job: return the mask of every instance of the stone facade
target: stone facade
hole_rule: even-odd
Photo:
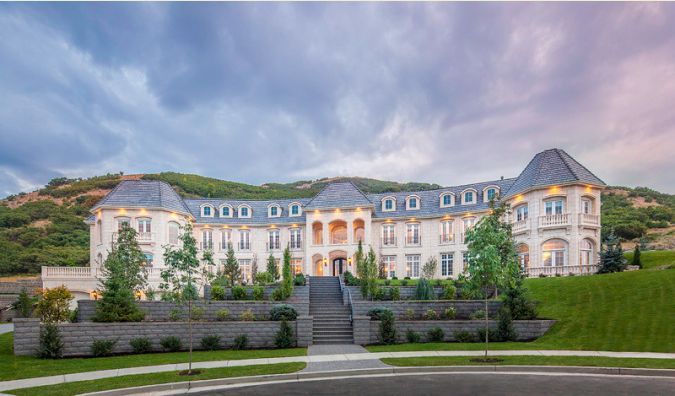
[[[365,316],[370,309],[377,307],[384,307],[390,309],[394,314],[397,319],[404,319],[408,310],[412,309],[416,318],[420,318],[430,309],[434,310],[441,318],[446,308],[454,307],[456,311],[456,319],[468,319],[473,312],[486,309],[483,301],[475,300],[440,300],[438,301],[352,301],[354,316]],[[501,301],[488,301],[489,316],[494,317],[501,305]]]
[[[427,321],[423,320],[415,321],[396,320],[396,326],[399,342],[406,342],[405,337],[408,329],[418,332],[422,336],[422,341],[426,341],[427,333],[430,329],[437,327],[441,328],[445,334],[444,341],[455,341],[454,336],[454,332],[465,331],[475,334],[480,329],[484,329],[484,321],[480,320],[441,320]],[[366,316],[356,316],[354,319],[354,343],[362,345],[374,344],[378,343],[379,327],[380,322],[371,320]],[[512,323],[516,332],[518,341],[529,341],[540,337],[556,322],[553,320],[541,320],[519,321],[517,320]],[[492,329],[496,329],[498,322],[490,320],[488,326]]]
[[[397,286],[399,290],[401,300],[407,300],[412,299],[415,295],[416,286]],[[363,299],[362,294],[358,286],[347,286],[351,293],[352,299],[354,301],[362,301]],[[438,299],[443,295],[443,287],[434,286],[433,289]],[[389,289],[393,286],[380,286],[385,289]]]
[[[94,340],[117,340],[113,353],[132,353],[129,341],[135,338],[144,337],[150,338],[154,351],[162,351],[160,340],[165,337],[176,336],[182,340],[183,349],[187,349],[188,341],[188,322],[145,322],[123,323],[104,323],[85,322],[81,323],[66,323],[58,325],[64,344],[64,356],[91,356],[91,348]],[[276,334],[279,330],[281,321],[257,321],[253,322],[226,321],[222,322],[192,322],[194,348],[198,350],[201,338],[210,335],[220,335],[222,347],[230,348],[236,335],[247,334],[250,348],[273,348]],[[16,319],[15,324],[14,351],[15,355],[35,355],[39,345],[40,323],[38,319]],[[297,321],[291,322],[298,346],[303,347],[311,344],[312,317],[299,317]]]

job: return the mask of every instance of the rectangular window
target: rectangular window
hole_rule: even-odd
[[[390,255],[388,256],[382,256],[382,259],[387,277],[390,278],[396,277],[396,256]]]
[[[268,237],[268,246],[269,250],[276,250],[280,249],[280,234],[279,230],[272,230],[268,232],[269,239]]]
[[[451,204],[452,196],[450,195],[444,195],[443,198],[443,205],[446,206],[450,206]]]
[[[474,200],[473,196],[473,192],[469,191],[464,193],[464,203],[472,203]]]
[[[211,216],[211,208],[207,206],[203,208],[204,217],[205,216]]]
[[[239,250],[250,250],[250,232],[247,230],[240,230],[239,233]]]
[[[246,283],[252,283],[252,278],[251,280],[252,275],[251,268],[251,259],[239,259],[238,261],[241,272],[241,280]]]
[[[448,243],[452,242],[453,238],[453,222],[452,220],[448,220],[446,221],[442,221],[440,224],[440,243]]]
[[[292,258],[291,261],[291,269],[294,275],[301,274],[303,273],[302,259],[300,258]]]
[[[384,224],[382,228],[382,242],[383,246],[395,246],[396,244],[395,228],[395,224]]]
[[[293,249],[301,249],[302,247],[301,229],[299,228],[291,228],[290,233],[290,248]]]
[[[229,244],[232,243],[232,235],[231,230],[226,229],[222,231],[221,238],[221,250],[225,251],[229,248]]]
[[[277,217],[278,209],[277,207],[276,207],[272,207],[270,208],[271,216],[275,217],[276,215]]]
[[[523,206],[519,206],[516,210],[516,220],[518,221],[522,221],[527,220],[528,216],[528,206],[526,205],[521,205]]]
[[[178,224],[172,222],[170,223],[169,224],[168,230],[169,238],[169,243],[174,245],[178,244],[179,234],[179,228]]]
[[[418,278],[419,276],[420,265],[421,257],[420,255],[406,255],[406,272],[408,277],[414,278]]]
[[[246,207],[242,207],[240,210],[240,217],[248,217],[248,208]]]
[[[229,217],[230,215],[230,208],[226,206],[222,208],[222,217]]]
[[[393,200],[389,199],[385,201],[385,210],[393,210]]]
[[[453,272],[453,268],[454,254],[452,253],[442,253],[441,256],[441,276],[446,277],[452,276]]]
[[[117,218],[117,224],[118,230],[121,230],[123,227],[125,225],[129,227],[130,227],[130,219],[128,218]]]
[[[406,226],[407,230],[406,235],[406,245],[420,245],[420,223],[408,223]]]
[[[299,206],[297,205],[293,205],[291,208],[291,214],[294,215],[298,215],[299,213]]]
[[[139,234],[150,233],[151,231],[151,220],[149,219],[139,219],[138,222],[138,230]]]
[[[202,233],[202,245],[201,247],[203,250],[212,249],[213,247],[212,230],[203,230]]]
[[[585,199],[583,200],[582,201],[582,213],[587,214],[591,214],[592,212],[592,204],[590,200]]]
[[[551,215],[559,215],[563,214],[564,205],[562,200],[553,200],[551,201],[546,201],[545,204],[545,211],[546,215],[550,216]]]
[[[496,190],[494,189],[489,189],[487,192],[487,196],[488,200],[492,200],[494,199],[496,194]]]
[[[468,252],[462,252],[463,270],[464,271],[466,271],[468,267],[469,262],[468,257]]]

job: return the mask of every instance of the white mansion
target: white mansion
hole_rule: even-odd
[[[121,224],[127,223],[137,230],[139,243],[148,258],[150,286],[156,288],[163,263],[163,246],[178,243],[179,226],[192,221],[199,248],[212,250],[216,263],[224,262],[228,244],[232,244],[245,278],[250,281],[252,265],[263,271],[270,253],[279,261],[286,246],[291,250],[293,272],[317,276],[341,274],[345,271],[355,272],[353,258],[360,240],[366,250],[372,247],[384,264],[389,277],[419,277],[423,263],[432,256],[439,261],[436,277],[455,277],[463,271],[466,248],[463,235],[489,210],[489,202],[492,198],[507,202],[512,208],[511,220],[521,266],[528,276],[595,273],[597,266],[597,252],[600,241],[600,198],[604,183],[560,148],[538,153],[518,177],[425,191],[365,194],[350,182],[330,183],[313,198],[268,200],[183,199],[165,182],[147,180],[124,181],[93,207],[87,222],[90,226],[90,267],[42,267],[44,288],[65,284],[81,299],[97,288],[99,270]]]

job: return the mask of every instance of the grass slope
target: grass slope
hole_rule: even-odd
[[[540,301],[539,316],[559,320],[541,339],[526,343],[491,343],[490,349],[564,349],[579,350],[675,352],[675,269],[660,270],[646,270],[593,276],[527,279],[526,284],[534,300]],[[482,348],[482,344],[438,343],[434,344],[404,344],[388,346],[369,346],[369,351],[456,350],[477,350]]]
[[[641,252],[640,257],[642,263],[643,269],[647,269],[656,267],[660,266],[675,265],[675,251],[671,250],[660,250],[656,251],[645,251]],[[632,262],[633,256],[633,251],[625,253],[625,255],[630,265]]]
[[[380,360],[384,363],[395,366],[443,366],[466,365],[483,365],[487,366],[500,365],[532,365],[555,366],[581,366],[604,367],[645,368],[670,369],[675,369],[675,359],[620,358],[594,357],[554,356],[500,356],[501,362],[493,363],[482,363],[471,361],[476,357],[428,357],[406,358],[385,358]]]
[[[56,385],[28,388],[9,391],[10,394],[21,395],[62,396],[71,395],[115,389],[167,383],[204,380],[222,378],[290,373],[299,371],[305,368],[306,363],[283,363],[279,364],[203,369],[200,374],[191,376],[180,376],[175,372],[168,372],[138,375],[133,375],[87,381],[82,381]]]
[[[140,354],[134,355],[125,355],[97,358],[69,358],[56,360],[42,359],[34,357],[13,355],[13,332],[0,335],[0,381],[47,376],[62,374],[111,369],[188,362],[188,352]],[[267,358],[291,356],[306,356],[306,348],[291,348],[293,349],[245,350],[193,351],[193,361],[237,360],[244,359]]]

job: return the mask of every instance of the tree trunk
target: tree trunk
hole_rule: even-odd
[[[485,298],[485,357],[487,358],[488,354],[489,340],[489,322],[488,315],[489,317],[488,304],[488,296],[487,291],[486,289]]]

